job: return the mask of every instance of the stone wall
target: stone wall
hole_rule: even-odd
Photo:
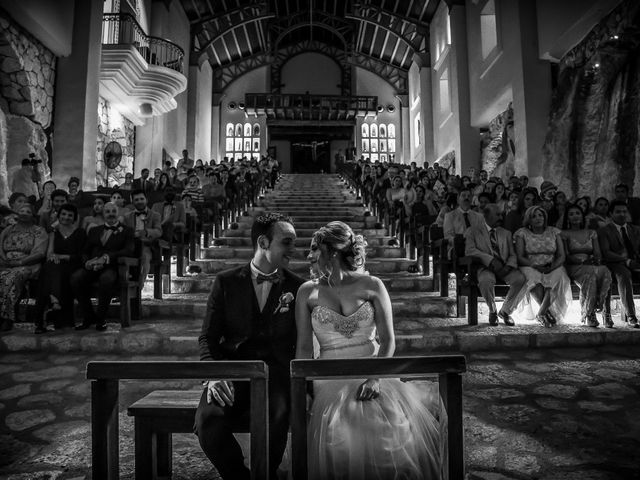
[[[625,0],[596,26],[586,38],[563,58],[560,64],[558,83],[553,99],[549,125],[544,148],[543,174],[545,178],[559,183],[560,188],[570,196],[590,195],[612,197],[615,184],[625,183],[632,187],[636,196],[640,193],[640,30],[640,3],[636,0]]]
[[[0,17],[0,108],[5,114],[5,131],[0,137],[6,149],[0,151],[0,173],[6,172],[10,177],[19,166],[22,159],[33,153],[42,161],[42,176],[47,179],[50,173],[48,164],[49,160],[47,146],[50,140],[52,118],[56,63],[56,56],[30,34],[25,31],[9,18]],[[0,199],[6,199],[8,193],[4,184],[0,181]]]
[[[106,185],[111,186],[124,183],[124,179],[125,173],[134,171],[135,145],[135,125],[113,108],[107,100],[100,98],[98,106],[98,133],[96,157],[97,161],[96,170],[96,177],[97,185]],[[121,145],[123,154],[119,165],[114,169],[107,169],[103,159],[105,146],[112,141],[117,141]]]
[[[488,172],[489,176],[494,176],[502,178],[507,178],[515,173],[515,168],[514,162],[515,158],[515,148],[513,109],[511,103],[506,111],[500,114],[490,122],[489,129],[482,134],[481,142],[482,158],[482,168]]]

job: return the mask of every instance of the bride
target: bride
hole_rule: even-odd
[[[323,380],[314,382],[314,394],[309,426],[308,472],[311,479],[346,479],[353,480],[376,479],[441,479],[438,425],[434,417],[422,400],[423,394],[414,386],[396,379],[369,379],[363,380]],[[303,284],[298,291],[296,304],[297,345],[295,358],[313,358],[313,334],[320,344],[320,358],[392,357],[395,349],[391,302],[383,281],[364,272],[366,242],[361,235],[355,235],[347,224],[336,221],[328,224],[314,233],[308,258],[316,278]]]

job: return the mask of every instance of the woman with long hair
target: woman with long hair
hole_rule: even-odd
[[[380,478],[427,479],[441,478],[441,469],[438,425],[430,408],[437,409],[439,405],[435,391],[427,404],[423,401],[424,396],[414,385],[395,379],[368,378],[314,382],[314,399],[311,407],[308,431],[309,479],[341,478],[356,479]],[[296,298],[297,358],[314,358],[313,337],[317,338],[320,347],[319,358],[361,358],[394,356],[395,346],[391,301],[383,282],[365,271],[366,241],[343,222],[331,222],[314,233],[308,258],[315,278],[300,287]]]
[[[601,265],[602,257],[596,232],[586,228],[585,216],[583,210],[577,205],[569,205],[566,210],[562,234],[566,252],[566,267],[569,278],[575,282],[580,288],[581,322],[590,327],[597,327],[599,323],[596,316],[596,312],[602,312],[605,305],[605,301],[612,282],[611,273],[606,266]],[[606,318],[605,325],[609,326]]]

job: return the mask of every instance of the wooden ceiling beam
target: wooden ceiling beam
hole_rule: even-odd
[[[191,22],[192,29],[202,29],[206,24],[218,21],[223,19],[230,18],[236,15],[248,15],[265,14],[267,5],[266,2],[259,2],[254,4],[241,6],[235,9],[218,14],[212,14]]]
[[[215,37],[210,40],[204,45],[202,47],[203,50],[205,50],[218,39],[223,37],[226,34],[249,23],[256,22],[260,23],[260,22],[274,18],[274,14],[264,15],[258,17],[248,18],[238,23],[237,23],[223,31],[217,33]]]

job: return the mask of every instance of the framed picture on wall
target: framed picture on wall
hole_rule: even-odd
[[[387,162],[387,155],[385,154],[380,154],[380,161],[383,162]]]
[[[235,146],[234,150],[237,151],[241,152],[243,149],[243,142],[242,138],[235,138]]]
[[[379,160],[379,155],[376,153],[372,153],[370,156],[371,163]]]
[[[393,153],[395,153],[396,149],[396,146],[395,139],[389,139],[388,142],[388,152]]]
[[[232,138],[227,138],[225,148],[226,146],[226,151],[228,151],[229,152],[234,150],[234,139]]]
[[[362,152],[369,152],[369,139],[363,139],[362,142]]]
[[[246,137],[250,137],[252,134],[252,127],[250,123],[246,123],[244,127],[244,136]]]
[[[255,152],[259,152],[260,150],[260,139],[258,138],[253,138],[253,151]]]

